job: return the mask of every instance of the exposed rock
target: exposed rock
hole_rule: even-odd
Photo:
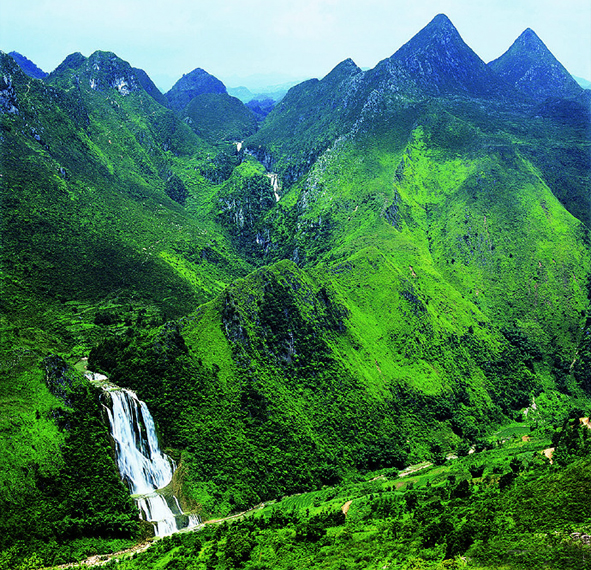
[[[495,97],[504,92],[505,87],[480,58],[464,41],[449,19],[443,14],[439,14],[424,28],[394,54],[390,59],[380,63],[371,75],[378,77],[385,71],[399,82],[406,84],[406,90],[414,83],[423,92],[436,95],[451,94],[463,94],[484,97]]]
[[[17,102],[16,95],[12,82],[12,77],[9,75],[3,75],[0,79],[0,114],[6,113],[11,114],[18,114],[19,111],[16,105]]]

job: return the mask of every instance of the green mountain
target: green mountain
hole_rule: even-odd
[[[41,79],[45,78],[48,74],[42,70],[34,63],[26,57],[21,54],[14,51],[9,53],[9,54],[19,65],[23,71],[25,73],[29,76],[37,79]]]
[[[219,94],[226,93],[226,88],[222,82],[201,68],[196,68],[177,81],[166,95],[169,105],[169,107],[177,111],[181,111],[195,97],[208,93]]]
[[[204,93],[193,98],[182,111],[181,115],[189,126],[198,134],[210,142],[221,141],[240,141],[255,133],[257,129],[257,121],[255,115],[240,100],[225,93],[220,94],[212,93]]]
[[[511,105],[492,99],[458,98],[462,77],[454,78],[454,66],[440,60],[442,86],[450,86],[448,96],[434,99],[429,86],[405,84],[406,95],[394,88],[377,91],[375,85],[390,85],[393,76],[384,76],[385,63],[364,74],[348,59],[320,81],[312,80],[292,89],[254,136],[245,142],[247,149],[284,178],[279,201],[274,202],[262,185],[227,185],[219,217],[236,247],[249,261],[268,264],[178,324],[163,366],[152,337],[108,341],[91,353],[91,364],[145,394],[168,438],[184,450],[194,501],[206,510],[215,508],[210,493],[229,509],[328,481],[352,464],[359,469],[402,464],[430,455],[437,445],[451,451],[461,438],[476,438],[542,391],[559,389],[581,394],[586,379],[569,367],[582,340],[587,316],[589,255],[585,225],[565,209],[531,158],[534,149],[548,148],[550,141],[567,141],[573,151],[585,152],[587,142],[584,134],[556,120],[549,129],[545,118],[534,119],[535,101],[513,110],[514,91],[505,87]],[[433,44],[422,33],[416,45],[440,45],[448,21],[435,20]],[[198,458],[213,457],[226,476],[216,475]],[[166,398],[175,385],[185,396],[181,413],[177,399]],[[270,449],[276,450],[271,460],[284,477],[266,469]],[[588,181],[588,174],[576,167],[565,171]],[[188,387],[196,377],[202,378],[194,395]],[[397,436],[401,431],[411,438],[411,446]],[[184,419],[170,422],[174,408]],[[487,79],[493,73],[476,62]],[[298,457],[315,458],[300,466]]]
[[[591,349],[589,342],[590,205],[589,116],[584,99],[565,99],[561,85],[547,84],[547,97],[520,88],[529,68],[513,66],[511,74],[480,61],[445,16],[440,15],[393,55],[365,73],[347,59],[321,80],[309,80],[292,88],[260,124],[205,71],[186,75],[166,96],[169,109],[147,76],[109,52],[69,56],[44,82],[26,77],[11,58],[3,53],[0,95],[2,150],[2,363],[2,459],[0,493],[3,563],[17,565],[35,554],[47,565],[83,556],[86,551],[116,549],[147,530],[137,525],[116,474],[98,392],[79,373],[87,356],[90,370],[105,372],[113,382],[132,389],[150,406],[163,442],[179,465],[173,484],[184,509],[210,518],[281,497],[340,483],[376,469],[397,469],[426,460],[440,461],[457,450],[490,446],[495,429],[536,409],[538,428],[547,435],[574,406],[589,407]],[[471,543],[459,540],[446,554],[464,555]],[[534,57],[539,44],[524,42],[520,58]],[[93,479],[87,466],[102,464],[103,480]],[[119,498],[106,508],[97,487]],[[24,524],[21,513],[35,512]]]
[[[527,28],[517,39],[507,51],[499,58],[489,63],[489,67],[511,84],[529,96],[541,100],[551,97],[573,98],[581,94],[582,89],[559,61],[553,55],[532,29]]]
[[[217,141],[239,141],[254,133],[257,128],[257,121],[255,115],[238,99],[229,95],[223,83],[202,69],[198,68],[188,74],[184,75],[171,89],[166,95],[169,107],[179,113],[180,117],[201,137],[213,143]]]

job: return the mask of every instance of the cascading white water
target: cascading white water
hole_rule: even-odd
[[[117,446],[117,459],[120,472],[122,477],[129,487],[131,494],[147,494],[159,488],[166,486],[172,479],[173,470],[170,459],[162,453],[159,447],[153,419],[145,403],[139,400],[135,394],[127,389],[110,391],[112,402],[112,410],[107,408],[112,434]]]
[[[278,192],[280,188],[279,179],[279,175],[276,173],[266,173],[267,176],[270,180],[272,185],[273,191],[276,201],[277,203],[281,198]]]
[[[173,461],[160,450],[154,421],[145,402],[139,400],[134,392],[120,388],[107,382],[105,376],[89,372],[85,375],[92,381],[98,382],[105,391],[109,393],[111,406],[105,406],[111,427],[111,433],[116,445],[116,456],[120,473],[135,499],[140,512],[140,518],[153,523],[156,536],[166,536],[184,528],[191,528],[201,523],[199,516],[184,514],[176,497],[169,494],[161,494],[160,490],[171,482],[175,466]]]

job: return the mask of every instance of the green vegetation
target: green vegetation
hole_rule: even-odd
[[[589,407],[591,376],[589,205],[590,188],[588,122],[581,100],[540,103],[502,88],[491,70],[476,60],[443,17],[417,38],[366,74],[348,59],[326,77],[295,86],[258,127],[251,113],[223,92],[192,95],[195,84],[179,89],[179,109],[167,108],[148,77],[111,53],[73,54],[44,81],[25,76],[11,58],[1,53],[0,110],[2,240],[0,324],[0,566],[25,568],[68,561],[121,548],[146,534],[117,475],[98,393],[81,374],[86,366],[133,390],[149,404],[164,446],[180,465],[174,482],[183,508],[210,518],[273,503],[238,523],[160,542],[138,560],[147,568],[342,567],[454,568],[467,564],[481,568],[580,567],[587,547],[569,536],[591,524],[582,498],[588,488],[589,437],[577,421]],[[440,41],[449,31],[457,58],[447,62]],[[395,474],[411,463],[429,467],[400,479]],[[433,75],[417,74],[407,66],[420,60]],[[556,447],[552,467],[538,452]],[[466,61],[468,75],[456,74],[455,61]],[[223,90],[212,77],[198,70],[197,77]],[[346,519],[339,509],[352,499]]]
[[[206,93],[193,98],[184,109],[182,113],[193,130],[205,139],[213,142],[222,141],[240,141],[256,131],[256,117],[240,100],[226,94]]]
[[[402,476],[389,469],[347,479],[336,486],[285,498],[247,512],[238,520],[209,525],[197,531],[160,540],[146,552],[106,564],[126,570],[138,568],[182,568],[188,570],[232,568],[256,569],[301,567],[335,569],[388,568],[414,570],[467,568],[531,570],[538,568],[562,569],[589,568],[590,546],[579,538],[589,532],[591,520],[587,497],[589,488],[589,448],[579,448],[565,463],[551,465],[540,453],[539,448],[550,443],[546,433],[552,427],[528,424],[528,442],[520,437],[497,446],[493,439],[485,442],[491,449]],[[589,429],[573,418],[554,434],[559,438],[556,454],[582,438],[589,441]]]
[[[44,564],[57,564],[74,559],[81,559],[100,551],[115,551],[132,544],[140,533],[135,506],[121,480],[115,463],[111,456],[108,429],[101,415],[100,391],[93,388],[59,357],[49,356],[43,360],[43,370],[28,373],[28,384],[24,384],[22,377],[8,371],[2,380],[3,431],[17,436],[2,438],[2,455],[13,460],[3,462],[0,501],[0,568],[14,568],[20,560],[29,558],[32,552]],[[36,407],[20,411],[15,404],[32,402]],[[33,393],[28,398],[22,393],[25,389]],[[10,384],[18,379],[20,389]],[[22,359],[16,367],[24,366]],[[23,355],[24,362],[30,357]]]

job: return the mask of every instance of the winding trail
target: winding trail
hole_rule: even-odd
[[[138,544],[130,548],[110,554],[94,555],[82,561],[49,567],[43,570],[64,570],[80,566],[85,566],[89,567],[105,565],[109,561],[115,558],[128,556],[145,551],[160,538],[157,537]],[[261,509],[265,507],[265,503],[261,503],[249,509],[223,518],[206,520],[196,527],[189,530],[182,530],[178,532],[195,532],[205,525],[210,524],[219,524],[231,520],[236,520],[253,511]],[[434,465],[430,461],[418,464],[412,465],[399,472],[398,478],[402,478],[432,466]],[[342,505],[341,510],[346,517],[353,500],[349,500]],[[541,452],[551,459],[554,448],[549,448],[541,451]],[[587,418],[581,418],[581,422],[591,429],[591,421]],[[385,477],[382,475],[370,480],[374,481]]]
[[[145,551],[162,537],[155,537],[146,541],[120,551],[108,554],[94,555],[82,561],[69,563],[57,566],[46,567],[44,570],[63,570],[80,566],[86,566],[91,567],[104,565],[114,558],[125,557]],[[236,514],[231,515],[223,518],[204,521],[199,525],[190,529],[182,529],[177,532],[196,532],[203,526],[207,524],[218,524],[227,521],[237,519],[252,511],[264,508],[265,502],[251,508]]]
[[[100,566],[104,565],[112,559],[112,558],[135,554],[146,550],[154,543],[154,539],[140,543],[130,548],[124,550],[109,554],[95,555],[81,561],[64,564],[57,566],[52,566],[44,570],[62,570],[82,566],[86,566],[90,567],[95,566]]]

